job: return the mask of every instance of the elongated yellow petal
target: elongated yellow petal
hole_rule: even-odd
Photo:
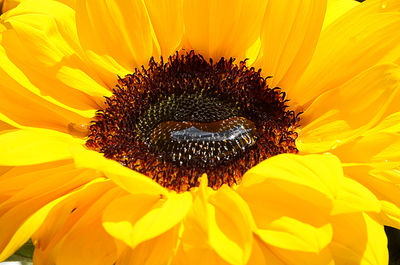
[[[360,3],[356,1],[348,0],[328,0],[327,3],[327,9],[324,21],[323,28],[325,28],[341,16],[353,8],[359,5]]]
[[[33,262],[45,265],[58,264],[103,264],[108,261],[112,262],[116,260],[118,251],[117,246],[112,237],[101,228],[101,216],[104,209],[108,204],[109,201],[119,196],[122,190],[114,186],[111,181],[94,181],[83,189],[73,193],[65,200],[56,205],[48,215],[43,224],[32,237],[32,241],[36,244]]]
[[[75,225],[74,227],[67,232],[67,234],[57,250],[59,251],[55,261],[56,264],[64,265],[73,264],[79,265],[90,264],[98,264],[111,263],[115,261],[117,257],[116,247],[111,237],[102,229],[101,222],[101,213],[107,202],[115,196],[116,191],[114,190],[105,194],[96,202],[93,205]],[[81,250],[77,254],[77,249]]]
[[[399,94],[400,90],[400,68],[396,65],[386,64],[376,66],[362,73],[340,87],[328,91],[315,100],[311,106],[305,110],[302,122],[303,123],[296,144],[298,149],[303,152],[321,152],[333,149],[359,136],[381,120],[388,107]]]
[[[26,194],[22,191],[0,205],[0,212],[1,210],[0,221],[1,225],[4,229],[1,230],[0,243],[0,260],[3,260],[13,253],[28,240],[31,235],[36,231],[45,219],[49,212],[54,206],[74,193],[73,189],[84,189],[85,185],[84,178],[81,181],[77,180],[78,183],[66,185],[46,194],[36,193],[32,196],[28,190],[34,188],[34,186],[28,186]],[[16,205],[10,209],[10,203]],[[67,172],[68,176],[71,176],[71,172]],[[43,184],[47,181],[43,181]]]
[[[382,211],[382,215],[383,223],[389,226],[395,227],[395,228],[399,229],[400,227],[400,210],[396,203],[391,203],[393,202],[383,200],[382,202],[381,200]]]
[[[280,155],[264,162],[268,167],[261,164],[250,170],[244,177],[241,185],[238,189],[238,193],[243,197],[249,206],[257,227],[256,233],[263,241],[271,246],[271,250],[290,264],[296,264],[295,260],[287,257],[297,257],[301,259],[315,259],[316,265],[320,262],[332,263],[332,257],[328,248],[335,231],[330,223],[330,216],[346,213],[367,211],[379,213],[381,209],[378,201],[372,193],[353,180],[344,177],[339,161],[331,155],[316,155],[303,157],[298,155]],[[320,191],[324,190],[321,185],[325,186],[336,187],[331,190],[325,190],[325,194],[315,194],[314,188]],[[297,182],[296,177],[302,178],[301,184],[310,188],[306,191],[298,184],[292,187],[293,183]],[[320,182],[325,177],[326,184],[318,184],[312,180],[313,173]],[[289,254],[289,251],[298,251],[304,254]],[[311,185],[306,184],[309,180]],[[284,160],[291,157],[291,160]]]
[[[365,213],[355,213],[353,214],[336,216],[331,220],[334,228],[334,235],[331,246],[332,251],[336,264],[361,264],[363,265],[388,264],[388,260],[387,239],[382,225]]]
[[[2,236],[2,240],[0,256],[0,261],[3,261],[10,256],[24,244],[29,238],[34,231],[40,226],[50,210],[60,201],[64,198],[62,196],[56,200],[46,205],[40,209],[26,220],[19,228],[12,231],[14,232],[12,238],[7,242],[3,241],[8,238]],[[10,227],[2,225],[2,229],[6,229],[10,231]],[[6,245],[3,244],[6,243]]]
[[[239,60],[244,60],[246,51],[258,38],[261,28],[261,22],[263,18],[265,6],[267,1],[231,0],[208,0],[204,1],[186,0],[184,3],[184,11],[185,33],[192,49],[206,57],[211,57],[214,61],[222,57],[228,58],[233,57]]]
[[[117,199],[110,204],[105,211],[103,218],[103,225],[106,231],[116,238],[123,241],[128,245],[134,248],[143,242],[161,235],[169,230],[179,223],[184,218],[192,203],[192,196],[188,193],[177,194],[169,193],[167,198],[162,198],[158,195],[138,194],[130,195]],[[131,211],[132,207],[134,207],[134,211]]]
[[[0,214],[6,213],[19,205],[29,201],[34,202],[38,205],[46,203],[75,189],[96,178],[96,176],[92,171],[88,170],[76,169],[73,165],[71,160],[54,163],[47,163],[46,165],[32,166],[27,166],[23,168],[17,167],[14,168],[2,175],[0,183],[3,185],[1,189],[2,196],[4,199],[0,205]]]
[[[118,162],[106,158],[100,153],[86,149],[81,146],[76,146],[71,148],[76,166],[82,168],[88,168],[100,171],[113,181],[115,183],[130,193],[146,193],[158,196],[167,194],[167,190],[148,177],[140,173],[123,166]]]
[[[253,237],[252,232],[253,225],[251,218],[251,214],[245,202],[229,187],[223,187],[216,192],[207,187],[206,177],[204,174],[199,188],[193,193],[194,199],[193,206],[184,221],[184,230],[182,236],[182,241],[177,259],[177,264],[185,264],[185,260],[193,264],[207,264],[207,262],[218,262],[218,264],[245,264],[249,258],[251,250]],[[204,260],[198,260],[198,254],[204,255]]]
[[[7,29],[3,31],[1,43],[9,60],[28,77],[31,82],[41,91],[40,95],[45,95],[56,103],[62,104],[80,110],[85,110],[99,107],[96,103],[103,95],[110,95],[109,91],[93,71],[86,64],[76,31],[75,20],[75,13],[71,8],[56,1],[35,1],[27,0],[6,15],[3,22]],[[6,65],[2,64],[4,71],[8,72],[11,77],[19,81],[18,74]],[[26,86],[28,90],[35,92],[30,86]]]
[[[400,136],[394,133],[382,133],[372,134],[372,133],[365,136],[361,137],[338,148],[332,151],[341,158],[343,162],[350,163],[364,163],[372,165],[380,165],[384,167],[390,167],[391,165],[400,161],[400,153],[399,149],[400,141]],[[395,127],[396,125],[392,126]]]
[[[1,148],[0,157],[0,164],[5,165],[28,165],[66,159],[72,157],[70,149],[70,145],[79,145],[80,141],[76,140],[69,135],[49,130],[39,129],[41,130],[16,130],[0,135],[0,144]]]
[[[211,264],[226,265],[231,265],[231,264],[222,259],[213,249],[206,246],[198,247],[200,246],[181,246],[184,244],[180,244],[177,252],[172,264],[181,265],[185,265],[189,264],[196,265],[207,265]]]
[[[400,35],[395,33],[400,31],[400,2],[396,0],[372,0],[364,3],[354,8],[323,31],[314,55],[306,71],[302,76],[300,80],[292,80],[291,85],[285,87],[294,104],[302,105],[306,104],[326,91],[341,85],[360,73],[373,66],[379,63],[393,62],[400,57]]]
[[[175,52],[181,43],[183,36],[184,32],[183,9],[183,0],[171,0],[165,1],[149,0],[145,0],[146,7],[150,17],[152,26],[153,26],[156,36],[158,42],[161,50],[161,55],[165,58],[169,56]]]
[[[318,253],[313,253],[300,251],[296,251],[279,248],[272,246],[270,246],[271,251],[282,260],[284,261],[284,264],[289,265],[307,264],[318,265],[322,264],[327,265],[336,265],[330,249],[329,248],[325,248]]]
[[[32,84],[28,77],[9,60],[6,55],[4,50],[0,45],[0,77],[2,81],[0,84],[0,111],[3,116],[21,126],[28,126],[48,128],[63,132],[67,132],[68,124],[72,122],[79,124],[86,124],[90,122],[90,117],[94,117],[94,110],[90,110],[80,111],[71,107],[64,105],[50,97],[41,95],[40,89]],[[9,122],[2,117],[2,120]]]
[[[264,161],[247,172],[243,178],[242,183],[238,189],[239,194],[247,188],[255,188],[265,182],[270,182],[278,186],[282,181],[282,188],[286,182],[289,186],[290,183],[306,187],[329,198],[335,197],[338,191],[338,179],[343,174],[340,167],[339,161],[336,157],[329,155],[319,155],[301,156],[290,154],[283,154]],[[306,198],[308,194],[303,194],[304,198]],[[310,202],[315,202],[314,199],[310,199]],[[316,163],[315,161],[319,161],[321,163]]]
[[[286,265],[287,263],[285,262],[270,250],[267,244],[261,240],[257,237],[255,237],[253,241],[252,253],[250,258],[248,264],[265,264],[282,265]]]
[[[322,251],[331,240],[333,231],[331,225],[328,223],[320,227],[315,227],[309,224],[305,224],[298,220],[282,216],[282,217],[271,222],[268,229],[260,229],[257,233],[263,241],[273,246],[284,249],[318,253]]]
[[[359,183],[352,179],[347,177],[346,177],[341,180],[341,188],[335,201],[335,205],[332,214],[340,214],[354,212],[362,212],[360,211],[380,213],[381,209],[381,206],[377,198],[373,194],[373,193]]]
[[[374,165],[366,163],[362,163],[358,165],[348,166],[344,167],[346,174],[366,187],[379,199],[382,206],[382,210],[381,214],[383,219],[383,223],[389,225],[400,228],[400,200],[398,195],[400,191],[399,185],[400,183],[400,167],[397,163],[397,167],[381,168],[374,168]]]
[[[326,0],[308,0],[304,1],[276,0],[270,0],[266,9],[261,35],[261,48],[263,56],[256,64],[262,68],[263,72],[266,76],[273,76],[271,86],[278,85],[286,89],[292,85],[291,82],[298,79],[310,60],[316,45],[323,22],[326,6]]]
[[[168,231],[153,239],[144,242],[140,244],[134,249],[127,249],[120,257],[116,263],[118,265],[131,264],[152,265],[165,264],[169,264],[169,262],[175,254],[175,250],[178,244],[179,231],[180,227],[179,224]]]
[[[160,54],[159,50],[154,46],[153,31],[144,2],[140,0],[128,1],[119,0],[117,1],[77,1],[76,14],[76,20],[78,33],[81,44],[85,51],[93,68],[99,73],[102,80],[112,87],[116,82],[116,74],[123,76],[128,73],[133,72],[134,68],[143,65],[147,65],[149,59],[153,56],[157,58]]]
[[[253,242],[251,213],[246,204],[233,190],[227,187],[222,187],[218,192],[211,196],[209,200],[214,207],[209,207],[208,233],[209,243],[219,256],[231,264],[246,264],[249,259]]]

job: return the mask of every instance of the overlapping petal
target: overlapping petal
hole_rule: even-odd
[[[193,206],[184,223],[185,229],[182,236],[183,240],[181,247],[186,254],[189,261],[191,260],[195,261],[197,254],[207,252],[210,260],[216,260],[221,259],[230,264],[246,264],[250,256],[253,238],[251,220],[248,207],[246,204],[234,191],[227,187],[222,188],[216,192],[207,187],[207,178],[203,176],[201,184],[194,196]],[[211,248],[213,251],[207,250]]]
[[[0,211],[0,223],[2,223],[0,247],[2,261],[19,248],[42,224],[52,208],[76,192],[84,190],[91,182],[96,181],[96,176],[91,172],[74,168],[71,161],[61,161],[56,163],[50,163],[32,166],[26,166],[25,168],[17,167],[11,169],[6,172],[0,177],[0,181],[2,185]]]
[[[360,3],[356,1],[340,0],[328,0],[327,3],[327,13],[326,11],[323,27],[324,28],[326,27],[353,8],[359,5]]]
[[[134,68],[147,64],[149,59],[153,56],[158,59],[160,55],[167,56],[173,53],[180,44],[183,34],[183,18],[181,6],[181,1],[173,2],[164,2],[161,6],[152,1],[136,1],[77,1],[76,8],[76,20],[79,39],[92,68],[98,73],[99,78],[105,82],[109,87],[113,87],[116,83],[115,74],[123,76],[129,73],[133,72]]]
[[[106,231],[116,238],[124,242],[131,247],[134,248],[141,243],[161,235],[180,223],[190,208],[192,200],[191,194],[187,193],[177,194],[169,193],[167,198],[145,194],[128,195],[112,201],[105,211],[103,217],[103,225]]]
[[[238,189],[238,193],[242,196],[249,206],[257,226],[257,233],[264,242],[277,247],[293,250],[318,253],[329,244],[332,236],[332,228],[329,223],[328,217],[333,207],[333,201],[337,194],[338,178],[340,177],[339,162],[331,157],[302,157],[286,155],[282,155],[276,158],[271,158],[248,171],[244,177],[242,185]]]
[[[318,97],[304,112],[304,117],[302,120],[302,125],[296,145],[301,152],[316,153],[330,150],[349,141],[353,140],[381,121],[390,105],[398,103],[400,87],[400,69],[397,65],[391,64],[385,64],[373,67],[361,73],[343,85],[326,92]]]
[[[36,247],[33,259],[34,263],[50,265],[51,264],[101,264],[114,262],[117,258],[120,250],[117,244],[111,236],[102,229],[101,216],[105,207],[109,201],[117,197],[121,194],[121,190],[108,181],[101,181],[92,183],[86,187],[84,191],[79,191],[71,194],[69,198],[60,203],[54,207],[42,225],[32,237]]]
[[[267,1],[258,1],[240,0],[230,1],[212,0],[202,1],[188,0],[184,2],[184,9],[185,35],[189,44],[187,48],[195,50],[207,58],[218,59],[222,57],[228,58],[233,57],[239,60],[244,60],[246,50],[258,39],[261,29],[261,23],[263,19]],[[271,2],[277,2],[273,0]]]
[[[148,265],[169,264],[176,253],[176,249],[179,244],[179,234],[181,229],[181,225],[177,225],[172,228],[166,232],[157,237],[139,244],[135,249],[126,248],[125,252],[121,253],[120,257],[116,263],[117,264],[139,264]],[[184,264],[187,262],[186,260]]]
[[[68,123],[85,124],[89,122],[102,97],[110,93],[103,83],[85,63],[76,32],[75,19],[75,14],[72,9],[56,1],[32,1],[26,0],[17,7],[2,16],[2,23],[4,27],[1,37],[0,58],[2,67],[0,74],[2,79],[1,88],[1,97],[4,101],[2,113],[6,113],[9,118],[22,125],[29,126],[50,128],[66,132]],[[7,113],[10,109],[15,111]]]
[[[360,264],[364,265],[383,264],[388,264],[387,239],[383,230],[383,227],[373,218],[364,213],[352,213],[354,214],[339,215],[332,218],[332,222],[334,229],[334,234],[333,241],[331,245],[331,249],[335,257],[336,264]],[[348,234],[351,230],[351,236]]]
[[[264,162],[250,170],[243,179],[242,185],[238,187],[237,193],[230,188],[224,187],[216,192],[205,186],[206,178],[202,178],[202,183],[194,195],[193,207],[185,220],[181,243],[178,251],[177,264],[183,264],[180,258],[195,264],[206,264],[206,262],[227,262],[227,264],[246,264],[246,260],[240,258],[248,246],[241,251],[240,244],[234,238],[240,238],[243,245],[245,235],[252,231],[252,241],[247,241],[251,246],[251,255],[247,258],[249,262],[271,259],[272,264],[297,264],[301,260],[315,264],[332,264],[342,260],[342,252],[335,247],[339,245],[351,250],[353,242],[343,242],[340,235],[347,228],[342,228],[340,223],[336,224],[332,219],[343,220],[348,217],[356,216],[360,222],[372,222],[376,226],[378,222],[370,220],[363,212],[380,213],[380,206],[378,200],[372,193],[357,182],[344,176],[339,160],[331,155],[314,155],[308,156],[280,155]],[[371,254],[383,246],[375,247],[368,237],[371,230],[365,226],[353,239],[359,247],[349,260],[356,258],[364,262],[364,257],[371,258]],[[374,231],[373,238],[379,240],[385,237],[382,227]],[[377,264],[381,264],[387,257],[387,252],[383,251],[377,259]],[[231,220],[227,224],[222,219],[216,218],[218,211]],[[204,260],[195,259],[200,255],[204,255]],[[236,228],[236,220],[241,222]],[[335,237],[335,232],[340,230],[339,234]],[[235,228],[229,232],[229,227]],[[221,203],[218,207],[214,203]],[[219,243],[214,244],[216,238]],[[230,199],[234,204],[229,203]]]
[[[261,67],[263,72],[266,76],[272,76],[271,86],[273,87],[277,85],[286,88],[301,75],[311,58],[313,54],[317,42],[324,18],[326,7],[326,1],[313,0],[299,1],[294,2],[287,0],[273,0],[268,2],[264,18],[261,36],[261,47],[262,57],[257,61],[256,65]]]
[[[353,77],[377,64],[395,62],[400,56],[399,35],[393,33],[399,31],[400,27],[400,5],[398,1],[394,0],[370,0],[352,9],[334,22],[321,33],[321,36],[312,59],[303,75],[298,79],[286,84],[285,89],[290,95],[294,105],[302,106],[309,103],[314,99],[326,91],[342,85]]]

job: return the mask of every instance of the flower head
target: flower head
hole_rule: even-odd
[[[74,1],[26,0],[1,16],[0,77],[1,163],[0,192],[0,234],[0,259],[4,260],[31,236],[35,245],[34,263],[41,264],[295,264],[308,262],[320,264],[364,263],[383,264],[387,262],[386,239],[381,222],[399,227],[398,175],[399,97],[398,36],[393,34],[400,26],[400,4],[395,1],[368,1],[322,27],[326,6],[325,1],[169,1]]]

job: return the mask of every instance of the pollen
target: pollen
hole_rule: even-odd
[[[166,63],[162,58],[159,63],[151,59],[147,68],[136,69],[134,73],[119,79],[111,97],[106,98],[104,109],[99,110],[90,127],[90,132],[86,144],[88,148],[103,153],[105,157],[116,160],[123,165],[144,174],[166,188],[179,192],[183,192],[199,185],[200,176],[207,174],[209,186],[216,190],[224,184],[231,186],[239,184],[243,175],[246,171],[260,162],[272,156],[283,153],[297,153],[295,142],[297,135],[296,131],[299,115],[288,109],[286,95],[278,88],[268,88],[267,79],[261,76],[261,71],[246,67],[245,60],[236,65],[233,58],[227,60],[223,57],[215,63],[193,52],[171,56]]]

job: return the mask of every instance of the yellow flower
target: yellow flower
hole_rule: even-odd
[[[69,5],[47,0],[25,0],[20,5],[1,16],[0,77],[0,166],[0,260],[4,260],[31,237],[35,245],[34,264],[332,264],[387,264],[386,239],[381,222],[400,227],[400,203],[398,198],[399,158],[399,55],[400,3],[396,0],[371,0],[352,9],[335,20],[327,22],[321,33],[327,3],[319,0],[295,1],[284,0],[254,1],[152,1],[78,1]],[[265,160],[244,173],[240,184],[211,189],[206,174],[199,178],[200,186],[178,193],[137,172],[86,147],[86,132],[97,110],[107,108],[103,96],[111,98],[118,79],[147,64],[150,58],[166,57],[184,49],[217,61],[222,57],[243,60],[248,57],[247,65],[261,68],[270,88],[280,86],[290,100],[287,104],[292,111],[301,112],[296,143],[299,154],[281,154]]]

